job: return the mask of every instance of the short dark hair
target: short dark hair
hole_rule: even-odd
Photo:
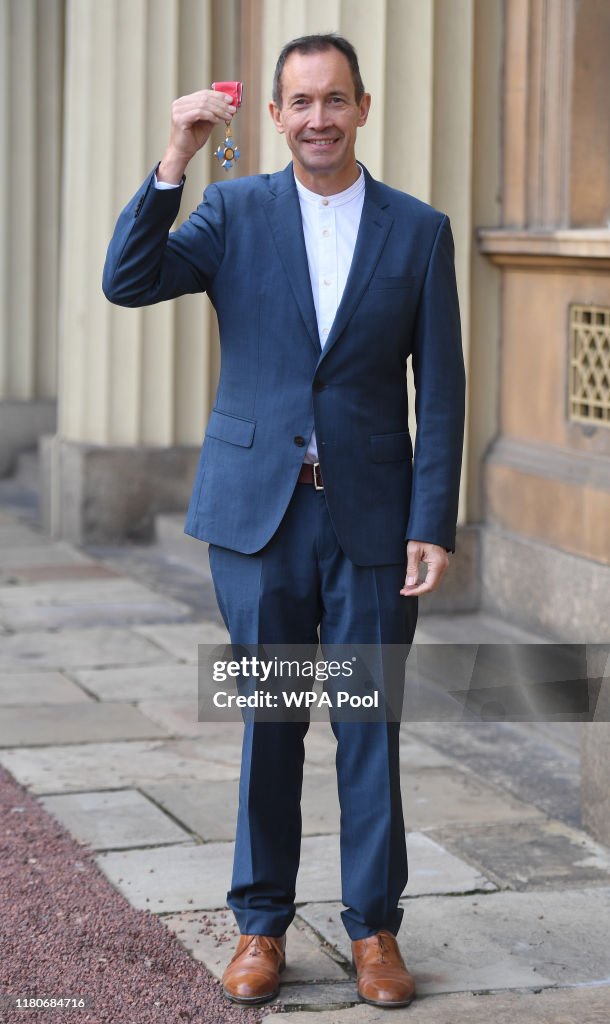
[[[305,35],[292,40],[284,46],[278,58],[273,78],[272,97],[278,107],[282,106],[282,72],[287,59],[294,51],[304,54],[324,52],[334,48],[345,56],[349,65],[354,85],[356,102],[360,102],[365,91],[364,85],[360,72],[357,54],[353,45],[346,38],[334,33]]]

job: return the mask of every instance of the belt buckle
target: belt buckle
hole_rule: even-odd
[[[319,462],[315,462],[312,464],[313,478],[313,483],[315,491],[320,491],[324,490],[324,486],[322,481]]]

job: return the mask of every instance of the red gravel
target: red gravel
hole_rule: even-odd
[[[8,1024],[30,1018],[38,1024],[160,1024],[206,1024],[255,1024],[272,1008],[244,1009],[226,1001],[217,980],[201,964],[192,959],[169,930],[152,914],[132,908],[98,869],[89,850],[76,842],[50,814],[4,770],[0,769],[0,1003],[4,996],[87,997],[89,1009],[63,1009],[11,1010],[0,1007],[0,1020]]]

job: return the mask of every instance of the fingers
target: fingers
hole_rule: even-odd
[[[176,99],[172,105],[172,121],[175,126],[183,130],[187,130],[199,122],[204,122],[215,124],[229,120],[236,111],[236,107],[231,103],[232,97],[225,93],[218,92],[214,90],[201,90],[195,93]]]
[[[438,589],[449,563],[448,555],[445,549],[433,544],[415,541],[409,541],[407,545],[407,567],[404,587],[399,592],[404,596],[415,596]],[[425,580],[419,581],[419,569],[422,561],[427,565],[427,572]]]
[[[410,541],[407,546],[407,565],[405,583],[405,588],[410,588],[417,585],[419,577],[419,569],[423,556],[423,551],[424,545],[418,542],[414,542]]]

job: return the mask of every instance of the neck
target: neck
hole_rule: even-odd
[[[358,180],[360,173],[360,169],[355,159],[353,165],[338,172],[317,173],[310,173],[301,165],[293,160],[293,166],[295,177],[305,188],[319,195],[327,197],[332,196],[344,191]]]

